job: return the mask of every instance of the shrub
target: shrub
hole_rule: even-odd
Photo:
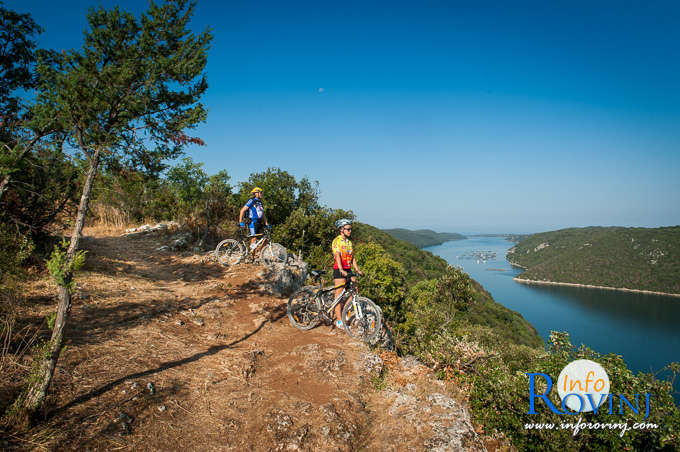
[[[406,294],[407,289],[404,269],[402,265],[391,258],[379,244],[373,243],[360,243],[355,246],[355,254],[358,265],[366,276],[360,283],[361,294],[368,297],[380,305],[386,318],[391,320],[396,319],[401,310],[401,304]]]
[[[9,280],[21,272],[21,265],[30,255],[34,249],[34,245],[30,238],[23,234],[15,228],[13,228],[6,224],[0,222],[0,287],[11,282]]]
[[[318,207],[310,212],[301,207],[292,211],[282,224],[273,226],[274,240],[279,242],[295,253],[301,253],[306,261],[310,264],[311,268],[329,269],[333,264],[331,245],[332,241],[338,234],[333,223],[341,218],[354,218],[353,212]]]

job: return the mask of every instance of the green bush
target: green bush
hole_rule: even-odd
[[[122,170],[114,171],[106,171],[96,180],[93,194],[92,211],[97,220],[103,223],[120,227],[148,220],[159,221],[172,219],[175,212],[176,200],[172,190],[165,181],[156,176],[146,174],[141,171]]]
[[[34,249],[34,245],[31,239],[16,229],[4,223],[0,223],[0,289],[12,279],[21,272],[21,265],[30,255]]]
[[[410,350],[423,352],[430,347],[429,342],[437,339],[443,332],[452,331],[464,321],[463,313],[468,310],[475,301],[476,293],[473,288],[469,276],[461,270],[449,266],[439,278],[422,281],[411,288],[402,305],[401,322],[394,327],[401,345]]]
[[[243,206],[251,196],[251,190],[256,186],[263,189],[263,197],[267,218],[270,224],[275,225],[283,224],[294,211],[301,209],[303,213],[307,215],[312,214],[318,210],[318,182],[313,183],[306,178],[297,181],[295,177],[289,173],[278,168],[269,168],[263,172],[251,174],[246,182],[240,184],[238,196],[239,206]]]
[[[275,224],[273,228],[274,234],[274,240],[282,244],[295,254],[302,253],[304,260],[308,262],[311,268],[328,269],[332,267],[333,261],[331,246],[333,240],[338,234],[334,224],[339,218],[354,218],[353,212],[331,209],[323,207],[318,207],[310,211],[301,207],[292,211],[282,224]]]
[[[357,262],[365,276],[359,283],[361,294],[370,298],[381,307],[386,318],[391,320],[396,319],[401,310],[401,306],[407,291],[405,272],[402,265],[390,257],[385,251],[383,247],[376,243],[358,243],[355,248],[355,254]]]
[[[174,196],[173,215],[176,218],[188,217],[194,215],[197,208],[201,207],[201,199],[208,181],[208,175],[202,170],[203,163],[194,163],[190,157],[184,157],[180,163],[170,168],[167,173],[167,183]]]
[[[397,239],[386,232],[367,224],[355,222],[352,238],[355,243],[376,243],[383,247],[383,248],[390,257],[401,264],[405,271],[406,283],[411,286],[426,279],[436,278],[445,272],[449,264],[442,258],[434,255],[430,252],[424,251],[413,245]]]
[[[79,182],[79,169],[60,149],[39,145],[17,162],[16,155],[17,149],[11,149],[0,143],[0,175],[11,174],[8,190],[0,199],[0,221],[13,224],[24,234],[39,242],[43,240],[47,229],[56,222],[62,213],[67,212],[75,206],[77,201],[77,189]]]
[[[68,258],[67,250],[69,246],[69,242],[64,239],[61,243],[55,245],[51,255],[47,262],[47,267],[50,274],[58,285],[67,289],[72,292],[74,287],[74,283],[73,279],[67,279],[67,274],[72,274],[83,266],[85,262],[87,252],[84,250],[78,250],[75,254],[72,259]]]
[[[236,223],[239,207],[229,182],[230,178],[225,169],[209,177],[202,167],[202,163],[196,163],[188,157],[168,169],[166,177],[146,172],[119,168],[114,171],[110,170],[104,173],[98,182],[93,197],[93,213],[99,221],[121,227],[131,223],[146,221],[160,221],[173,219],[185,223],[198,224],[204,232],[218,228],[226,221]]]

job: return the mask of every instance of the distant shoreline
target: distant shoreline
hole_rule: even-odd
[[[450,241],[457,240],[463,240],[467,238],[461,234],[455,233],[440,233],[430,230],[425,229],[417,230],[410,230],[402,228],[395,228],[391,229],[382,229],[395,238],[411,244],[421,249],[427,248],[433,246],[437,246]]]
[[[447,239],[441,242],[432,244],[428,244],[419,248],[423,250],[427,251],[426,248],[432,247],[439,246],[446,243],[453,241],[466,240],[467,238],[468,237],[464,238],[461,238]]]
[[[614,290],[627,292],[647,294],[669,296],[680,298],[680,294],[645,290],[612,287],[573,283],[546,281],[532,280],[514,277],[513,280],[520,283],[530,285],[554,285],[574,287],[589,288],[597,289]]]

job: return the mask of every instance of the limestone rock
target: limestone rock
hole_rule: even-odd
[[[131,237],[136,237],[152,233],[166,232],[170,227],[177,227],[180,225],[173,221],[166,223],[159,223],[153,226],[152,227],[149,223],[139,227],[131,228],[126,229],[124,234],[121,235]]]
[[[260,286],[265,292],[278,297],[287,296],[291,294],[304,285],[308,274],[308,268],[305,262],[290,258],[288,264],[274,264],[267,267],[257,275],[263,280]]]

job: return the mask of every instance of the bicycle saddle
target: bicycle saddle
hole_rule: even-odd
[[[311,270],[310,273],[314,278],[319,278],[319,277],[328,272],[325,270]]]

